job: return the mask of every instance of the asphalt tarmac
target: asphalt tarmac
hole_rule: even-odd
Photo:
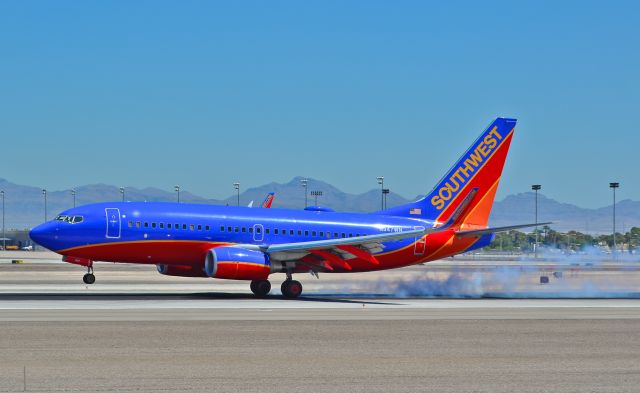
[[[305,277],[306,297],[294,301],[282,299],[277,290],[268,299],[252,299],[243,283],[211,280],[194,281],[157,275],[151,267],[108,265],[96,267],[98,282],[91,287],[81,283],[81,267],[28,261],[23,265],[0,264],[0,391],[154,392],[165,391],[214,392],[423,392],[635,392],[640,384],[640,300],[630,291],[633,273],[619,273],[628,298],[560,298],[516,299],[483,297],[465,298],[397,296],[393,294],[349,293],[344,288],[364,289],[384,276],[377,274],[330,278],[328,287]],[[419,274],[423,266],[394,272],[397,278]],[[617,278],[614,268],[607,280]]]

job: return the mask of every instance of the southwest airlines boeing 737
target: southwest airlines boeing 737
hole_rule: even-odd
[[[94,284],[93,261],[147,264],[155,264],[160,274],[190,277],[204,277],[251,281],[250,289],[256,296],[266,296],[271,290],[269,274],[281,272],[286,273],[286,279],[281,286],[283,297],[296,298],[303,292],[301,283],[293,279],[293,274],[303,272],[320,273],[360,272],[396,268],[440,259],[489,245],[496,232],[534,226],[530,224],[495,228],[488,228],[488,220],[516,123],[515,119],[497,118],[478,138],[427,196],[411,203],[372,213],[354,213],[336,212],[326,207],[312,206],[302,210],[272,209],[172,203],[120,202],[90,204],[64,211],[53,220],[37,226],[29,233],[33,241],[62,255],[64,261],[86,266],[88,271],[83,279],[86,284]]]

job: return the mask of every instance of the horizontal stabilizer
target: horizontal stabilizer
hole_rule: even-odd
[[[518,229],[539,226],[552,224],[552,222],[542,222],[544,223],[530,224],[526,224],[510,226],[498,227],[490,228],[475,230],[468,230],[460,231],[456,232],[456,236],[460,238],[467,237],[475,237],[493,233],[502,232]]]

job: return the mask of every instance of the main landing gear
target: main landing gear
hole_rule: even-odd
[[[303,289],[302,285],[299,281],[288,279],[282,283],[281,288],[282,295],[286,298],[293,299],[298,298],[301,294]]]
[[[271,283],[267,280],[253,280],[250,285],[251,291],[258,297],[264,297],[270,292],[271,288]]]
[[[301,294],[303,289],[302,285],[299,281],[293,280],[290,273],[288,273],[286,281],[283,282],[281,286],[281,290],[283,297],[290,299],[298,298]],[[258,297],[265,297],[270,292],[271,288],[271,283],[267,280],[253,280],[250,285],[251,291]]]
[[[92,264],[87,266],[88,271],[83,277],[83,281],[84,283],[89,285],[94,283],[96,279],[93,273],[93,268]]]
[[[286,275],[286,279],[281,285],[281,290],[282,294],[285,298],[292,299],[298,298],[301,294],[303,289],[302,284],[298,281],[292,279],[292,273],[291,269],[287,269]]]

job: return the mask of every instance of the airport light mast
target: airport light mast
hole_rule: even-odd
[[[616,215],[615,211],[616,199],[616,189],[620,187],[618,182],[610,182],[609,185],[613,192],[613,250],[612,254],[615,260],[616,256],[616,251],[617,247],[616,240]]]
[[[308,205],[308,196],[307,192],[308,184],[308,179],[304,178],[305,179],[301,179],[300,182],[303,188],[304,188],[305,198],[305,209]]]
[[[386,188],[383,188],[382,191],[382,193],[384,197],[383,210],[386,210],[387,208],[387,197],[390,192],[390,189]]]
[[[124,187],[120,187],[119,190],[121,195],[122,201],[123,203],[125,200],[125,189]]]
[[[6,246],[5,225],[5,192],[3,189],[1,192],[0,190],[0,195],[2,198],[2,241],[3,251],[6,250]]]
[[[535,225],[536,223],[535,230],[535,235],[534,254],[537,259],[538,243],[538,235],[539,237],[537,224],[538,222],[538,192],[541,188],[541,184],[535,184],[531,186],[532,189],[535,193]]]
[[[73,189],[70,191],[73,198],[73,208],[77,207],[76,206],[76,191],[77,190]]]
[[[47,191],[46,189],[42,189],[42,192],[44,200],[44,222],[47,222]]]
[[[180,186],[175,184],[174,189],[177,194],[177,203],[180,203]]]
[[[378,176],[377,178],[377,182],[380,186],[381,184],[381,210],[384,210],[384,176]]]
[[[240,184],[239,182],[235,182],[234,184],[233,182],[233,186],[236,191],[237,197],[237,206],[240,206]]]
[[[321,191],[311,191],[311,195],[315,197],[315,206],[318,206],[318,197],[323,195],[323,192]]]

